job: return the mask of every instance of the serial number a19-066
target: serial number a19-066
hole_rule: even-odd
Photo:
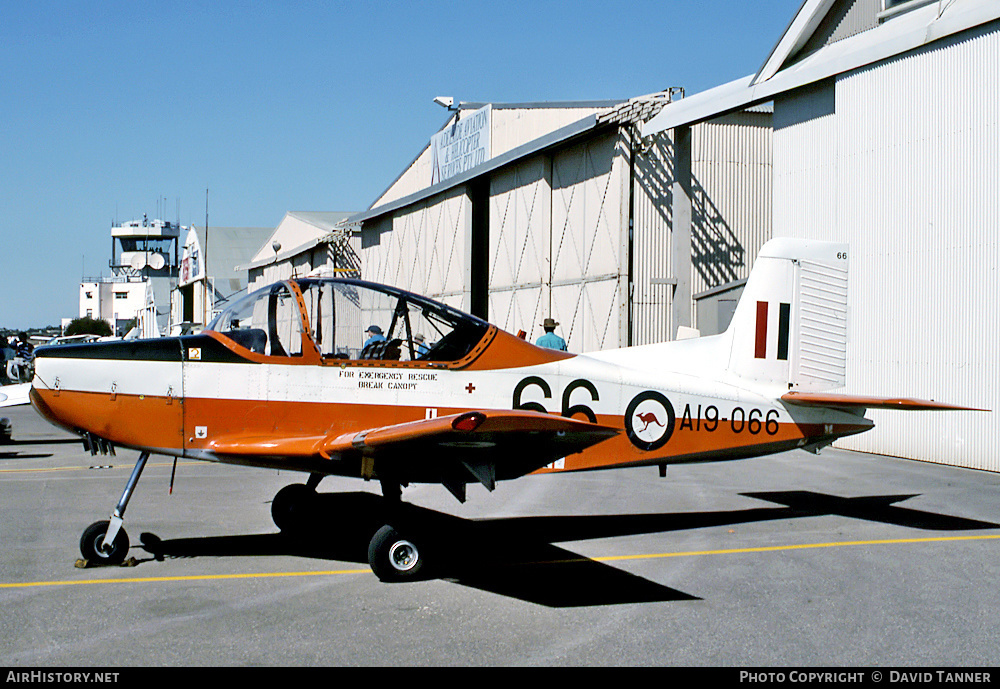
[[[681,420],[680,430],[688,430],[713,432],[720,429],[728,430],[737,434],[745,432],[755,435],[762,433],[769,435],[777,435],[779,428],[779,412],[775,409],[769,409],[766,413],[758,408],[752,408],[748,410],[739,406],[734,407],[730,415],[726,416],[721,415],[719,409],[714,405],[703,406],[699,404],[694,410],[691,404],[686,404]]]

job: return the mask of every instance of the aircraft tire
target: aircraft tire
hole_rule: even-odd
[[[368,551],[369,564],[376,575],[382,582],[397,582],[417,579],[424,566],[424,557],[413,541],[405,537],[389,524],[380,528],[371,539]]]
[[[300,530],[308,524],[312,501],[315,497],[315,491],[304,484],[291,484],[279,490],[271,502],[271,515],[275,524],[282,532],[289,533]]]
[[[115,565],[124,562],[130,546],[128,537],[124,529],[120,529],[114,540],[111,549],[106,551],[101,546],[110,523],[107,519],[93,523],[84,530],[80,543],[81,554],[85,560],[92,564]]]

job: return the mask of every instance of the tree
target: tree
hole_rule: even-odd
[[[100,336],[109,336],[113,334],[110,325],[104,320],[86,316],[73,319],[66,328],[64,335],[68,336],[73,335],[88,334],[92,334]]]

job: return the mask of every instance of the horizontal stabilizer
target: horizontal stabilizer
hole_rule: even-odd
[[[945,410],[984,411],[988,410],[955,405],[922,399],[862,396],[819,392],[807,392],[791,391],[781,397],[782,401],[799,406],[822,407],[831,407],[849,409],[892,409],[918,411],[923,410]]]
[[[21,383],[19,384],[8,385],[0,388],[0,407],[25,405],[30,403],[29,394],[31,387],[31,383]]]

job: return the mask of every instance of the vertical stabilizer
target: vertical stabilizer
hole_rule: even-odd
[[[810,391],[831,389],[844,386],[846,377],[848,249],[847,244],[812,240],[781,238],[769,241],[760,251],[740,300],[728,332],[732,339],[729,373],[748,381]]]

